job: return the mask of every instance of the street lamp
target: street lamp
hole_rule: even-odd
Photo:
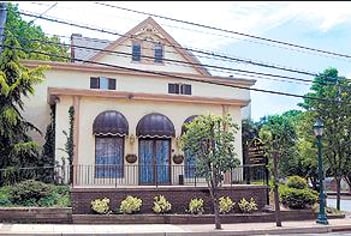
[[[323,132],[324,125],[320,119],[317,119],[313,127],[314,128],[314,132],[317,139],[318,153],[318,160],[319,180],[319,202],[320,206],[319,213],[317,218],[316,223],[323,224],[328,224],[327,215],[326,217],[325,210],[325,197],[323,189],[323,166],[321,148],[321,139]]]

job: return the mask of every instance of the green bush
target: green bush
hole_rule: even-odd
[[[200,199],[194,198],[196,199],[191,199],[188,206],[188,212],[190,212],[192,214],[200,214],[204,212],[203,205],[204,202],[203,199],[199,198]]]
[[[300,189],[304,189],[308,187],[306,179],[303,178],[299,176],[289,176],[287,180],[287,181],[286,185],[290,188]]]
[[[130,214],[134,213],[139,212],[142,205],[142,200],[136,197],[134,197],[129,195],[123,200],[122,201],[119,209],[121,213]]]
[[[154,197],[154,205],[152,209],[155,213],[165,213],[170,211],[172,206],[170,202],[162,195],[161,195]]]
[[[280,198],[283,205],[293,209],[303,209],[307,207],[311,206],[317,202],[318,198],[318,194],[317,192],[313,190],[308,188],[302,189],[291,188],[285,187],[287,188],[281,188],[280,191]]]
[[[10,200],[10,188],[9,186],[5,186],[5,187],[0,188],[0,206],[11,206],[12,204],[12,202]]]
[[[258,210],[256,202],[254,199],[254,198],[251,197],[249,201],[248,201],[244,198],[241,199],[238,204],[240,211],[244,213],[253,213],[251,212],[256,211]]]
[[[235,204],[231,198],[227,196],[228,197],[221,196],[223,197],[219,198],[219,212],[222,213],[229,213],[233,208]]]
[[[16,205],[31,206],[39,206],[38,202],[41,198],[45,198],[49,196],[50,194],[50,190],[51,190],[50,186],[44,183],[37,181],[31,180],[28,180],[21,182],[14,185],[10,190],[10,199],[12,203]]]
[[[91,201],[91,209],[95,212],[99,214],[106,214],[108,213],[110,208],[109,206],[110,200],[107,198],[104,198],[100,199],[96,199]]]

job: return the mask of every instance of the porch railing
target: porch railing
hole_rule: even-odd
[[[78,165],[73,167],[74,174],[73,177],[73,185],[82,187],[91,186],[122,187],[137,186],[160,186],[164,185],[181,186],[208,186],[205,178],[198,175],[195,166],[181,165],[150,165],[126,164],[124,165]],[[225,173],[223,173],[223,185],[244,184],[253,184],[264,185],[267,181],[267,174],[266,167],[262,165],[253,165],[249,166],[241,166]]]
[[[124,165],[78,165],[72,166],[68,165],[62,166],[54,166],[16,168],[0,169],[0,186],[7,184],[13,184],[28,179],[33,179],[48,182],[62,184],[70,184],[79,187],[114,187],[145,186],[208,186],[205,178],[197,175],[195,166],[183,165],[148,165],[126,164]],[[266,185],[268,175],[265,165],[245,165],[234,169],[223,174],[223,185],[244,184],[249,184]]]

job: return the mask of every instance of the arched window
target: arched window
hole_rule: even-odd
[[[185,163],[184,168],[185,178],[193,178],[195,177],[196,165],[196,161],[194,155],[193,155],[188,151],[184,151]],[[189,117],[183,122],[183,124],[181,132],[182,134],[187,131],[185,125],[188,123],[192,122],[197,116],[198,115],[194,115]]]
[[[123,178],[124,174],[124,138],[128,133],[128,123],[125,117],[120,113],[116,111],[109,110],[101,113],[95,118],[93,125],[93,135],[95,135],[95,178]]]

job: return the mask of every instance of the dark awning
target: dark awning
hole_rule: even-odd
[[[105,136],[109,135],[116,136],[123,136],[128,135],[128,123],[125,117],[119,112],[111,110],[100,113],[95,119],[93,125],[93,134],[99,136]]]
[[[197,116],[198,118],[198,115],[193,115],[189,117],[183,122],[183,124],[181,130],[181,134],[183,134],[186,130],[185,124],[192,122]]]
[[[145,115],[138,123],[136,130],[136,134],[138,137],[147,138],[167,138],[174,137],[175,135],[175,131],[174,126],[167,116],[157,113],[150,113],[152,114]]]

